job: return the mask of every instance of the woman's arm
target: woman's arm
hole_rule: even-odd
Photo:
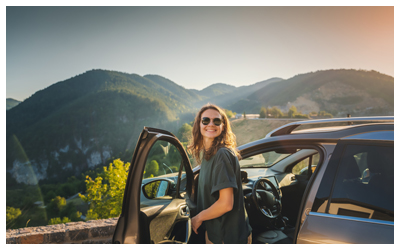
[[[194,217],[193,217],[191,221],[193,230],[197,235],[197,230],[200,225],[201,225],[203,221],[210,220],[219,217],[228,212],[232,210],[234,202],[233,188],[227,188],[219,190],[219,198],[213,205],[206,209],[202,211]]]

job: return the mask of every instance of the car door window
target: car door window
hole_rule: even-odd
[[[176,193],[176,187],[180,168],[182,167],[182,171],[184,174],[184,169],[182,165],[182,158],[177,148],[172,144],[163,140],[157,140],[153,145],[146,159],[145,169],[143,173],[142,186],[145,186],[141,196],[141,206],[148,206],[149,203],[154,204],[155,202],[151,202],[148,200],[161,199],[171,199]]]
[[[319,153],[315,154],[302,160],[295,165],[292,169],[292,173],[295,175],[308,175],[308,170],[310,162],[311,159],[311,171],[313,174],[315,170],[317,165],[318,165],[320,157]]]
[[[343,157],[340,163],[329,208],[329,213],[333,214],[374,219],[393,221],[394,217],[394,162],[393,147],[378,146],[348,145],[345,150]]]
[[[176,175],[179,171],[180,166],[181,164],[182,158],[177,148],[169,142],[161,140],[157,140],[152,147],[146,160],[146,164],[143,179],[156,177],[163,176],[171,176],[168,174]]]

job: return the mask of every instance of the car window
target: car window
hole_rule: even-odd
[[[243,159],[239,161],[240,166],[241,168],[256,167],[269,167],[284,159],[285,158],[291,154],[285,153],[279,153],[274,151],[270,151],[264,153],[251,156]]]
[[[172,144],[166,141],[158,140],[154,144],[150,150],[146,160],[142,183],[148,197],[143,194],[143,190],[141,190],[141,205],[148,205],[149,200],[163,198],[171,198],[175,191],[176,193],[175,186],[177,183],[180,167],[181,169],[182,158],[177,148]],[[166,181],[156,181],[162,179]],[[184,174],[184,167],[182,171]]]
[[[172,176],[176,175],[179,171],[180,166],[182,158],[177,148],[173,145],[166,141],[158,140],[152,147],[146,160],[146,164],[143,177],[144,179],[149,178],[165,176]]]
[[[296,164],[292,169],[292,173],[296,175],[307,175],[308,173],[308,169],[310,161],[311,159],[311,170],[313,174],[315,170],[317,165],[318,165],[320,157],[319,153],[318,153],[304,159]]]
[[[378,146],[348,145],[346,148],[339,166],[337,177],[335,181],[328,213],[333,214],[374,219],[393,221],[394,217],[394,155],[393,147]]]

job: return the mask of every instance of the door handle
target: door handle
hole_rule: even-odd
[[[181,217],[190,217],[190,211],[188,206],[187,205],[183,205],[185,206],[180,207],[180,209],[179,213]]]

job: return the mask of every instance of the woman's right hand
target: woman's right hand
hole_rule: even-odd
[[[191,219],[192,228],[195,233],[198,234],[197,229],[201,226],[202,222],[199,216],[199,214],[197,215]]]

